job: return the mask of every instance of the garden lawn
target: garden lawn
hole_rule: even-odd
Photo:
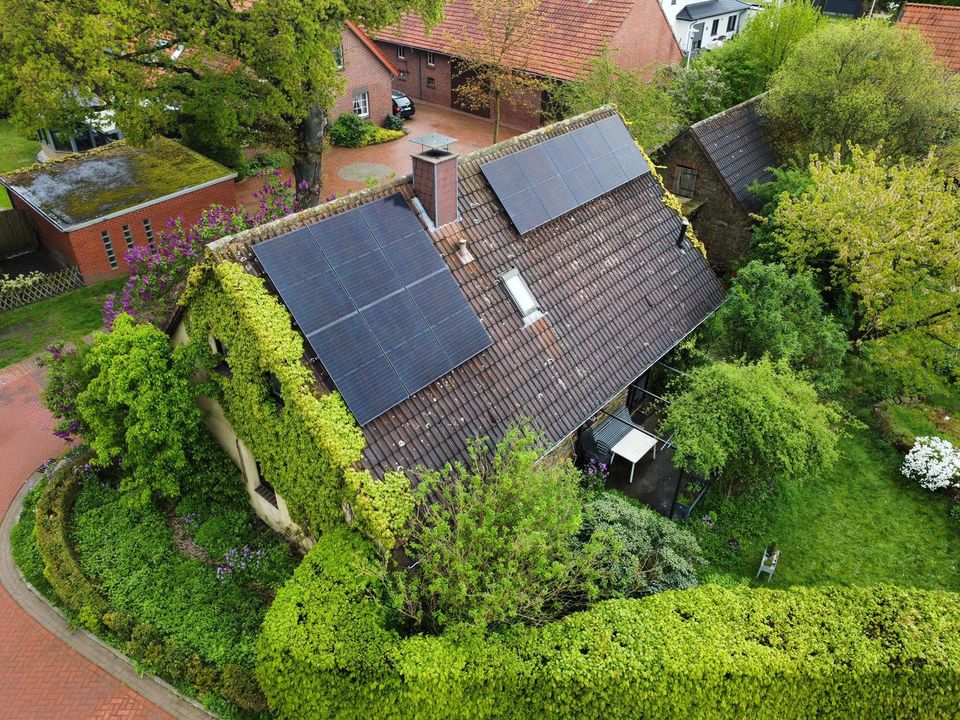
[[[39,149],[39,143],[31,140],[26,140],[18,134],[8,119],[1,119],[0,124],[0,175],[15,169],[33,164]],[[11,204],[5,189],[0,186],[0,208],[10,208]]]
[[[50,344],[58,341],[77,342],[102,326],[102,308],[107,295],[119,289],[123,285],[124,279],[116,279],[87,287],[20,308],[0,313],[0,368],[10,365],[40,352]]]
[[[908,587],[960,590],[960,522],[948,516],[951,504],[947,498],[924,490],[900,475],[901,454],[871,426],[855,431],[841,441],[842,458],[831,473],[789,494],[782,494],[757,502],[732,500],[741,507],[732,510],[719,506],[714,496],[690,518],[714,564],[704,572],[704,581],[737,582],[754,578],[767,542],[774,541],[781,547],[781,557],[771,586],[834,584],[859,585],[890,583]],[[708,530],[699,518],[712,509],[718,513],[717,530]],[[742,553],[731,552],[725,542],[731,535],[741,541]],[[870,423],[869,413],[863,412],[860,419]]]

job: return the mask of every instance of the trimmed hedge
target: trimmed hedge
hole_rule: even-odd
[[[960,601],[956,594],[893,588],[797,588],[786,592],[710,586],[667,592],[641,600],[611,600],[540,628],[520,628],[488,638],[469,634],[401,637],[388,611],[369,598],[377,587],[378,567],[370,544],[345,528],[324,535],[277,597],[265,621],[259,643],[258,677],[274,711],[284,718],[554,718],[946,717],[955,715],[960,703]]]
[[[82,466],[69,461],[64,463],[50,476],[43,493],[37,502],[35,532],[37,547],[44,564],[44,575],[57,595],[84,627],[96,632],[102,628],[102,618],[109,609],[109,604],[84,575],[69,538],[69,523],[74,503],[83,475]]]

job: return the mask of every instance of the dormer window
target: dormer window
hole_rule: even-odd
[[[544,315],[535,297],[518,269],[514,268],[501,275],[500,279],[521,315],[524,323],[524,327],[531,325]]]

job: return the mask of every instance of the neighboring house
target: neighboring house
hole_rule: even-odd
[[[872,2],[868,3],[864,0],[815,0],[814,4],[820,7],[824,14],[853,18],[859,18],[865,15],[871,6],[878,4]]]
[[[84,151],[103,146],[123,138],[123,132],[114,124],[111,111],[96,111],[86,124],[79,128],[73,133],[64,133],[50,130],[45,128],[38,131],[37,138],[41,144],[41,149],[37,159],[41,161],[48,161],[65,154],[70,154]]]
[[[716,47],[742,30],[747,20],[754,11],[754,7],[739,0],[709,0],[690,3],[683,0],[660,0],[661,4],[679,44],[684,54],[695,53],[699,50]]]
[[[616,112],[603,108],[460,157],[444,148],[451,138],[421,138],[428,149],[414,156],[412,176],[356,193],[210,245],[215,261],[237,263],[245,274],[264,278],[267,288],[286,304],[306,351],[303,357],[321,399],[337,389],[362,430],[365,447],[356,468],[380,478],[391,471],[440,466],[465,455],[467,437],[499,436],[513,423],[527,418],[556,452],[570,454],[580,433],[623,406],[639,379],[715,310],[724,297],[712,270],[685,234],[686,226]],[[282,370],[268,364],[276,342],[243,323],[265,305],[258,283],[238,296],[239,281],[222,282],[211,268],[206,286],[198,285],[174,334],[174,341],[207,343],[223,357],[224,406],[205,400],[211,430],[244,473],[254,508],[278,529],[292,527],[277,477],[264,468],[284,455],[274,446],[325,447],[351,431],[295,418],[304,404],[277,382]],[[239,438],[224,408],[250,407],[248,398],[259,394],[276,398],[274,410],[244,410],[236,423],[264,411],[295,436],[264,440],[264,421]],[[209,322],[192,341],[187,328],[194,322]],[[250,344],[239,352],[229,341]],[[274,472],[283,473],[288,466],[280,460]]]
[[[345,78],[344,92],[336,101],[330,115],[331,122],[342,113],[353,112],[380,126],[392,111],[392,81],[399,76],[399,70],[361,29],[348,21],[342,36],[342,44],[334,54]]]
[[[605,0],[594,2],[579,0],[543,0],[542,40],[530,53],[529,72],[549,80],[568,81],[576,78],[588,62],[599,54],[605,44],[613,50],[616,61],[625,67],[643,68],[652,64],[678,62],[681,57],[680,49],[657,0]],[[394,87],[414,98],[440,105],[455,107],[489,118],[489,109],[477,110],[463,106],[458,102],[457,89],[462,77],[451,57],[456,41],[466,36],[477,37],[476,20],[470,0],[452,0],[444,8],[444,19],[428,33],[422,21],[414,14],[407,15],[399,24],[379,31],[375,41],[401,72]],[[503,124],[522,129],[529,129],[541,125],[544,100],[541,94],[529,97],[524,104],[505,104],[502,113]]]
[[[753,222],[749,215],[761,211],[762,202],[748,188],[755,182],[768,182],[774,178],[771,168],[776,166],[768,132],[758,110],[759,96],[698,122],[656,151],[654,160],[663,168],[666,187],[680,198],[699,238],[705,244],[708,259],[714,268],[724,272],[749,249]]]
[[[935,56],[945,63],[948,69],[955,73],[960,71],[960,6],[947,6],[913,3],[906,3],[898,22],[899,26],[914,27],[932,44]]]
[[[235,205],[234,172],[168,139],[157,138],[143,148],[134,148],[122,140],[80,155],[74,155],[12,172],[0,178],[10,197],[13,207],[27,214],[31,219],[40,244],[62,263],[78,267],[87,283],[123,275],[128,270],[124,258],[126,251],[136,246],[153,249],[169,218],[178,216],[191,223],[211,204]]]

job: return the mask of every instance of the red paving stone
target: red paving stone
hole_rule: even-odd
[[[492,124],[489,120],[448,108],[417,101],[415,116],[405,122],[410,132],[408,136],[391,142],[356,149],[333,147],[326,152],[323,159],[324,170],[321,198],[326,199],[363,189],[366,185],[363,181],[351,180],[341,176],[351,174],[344,169],[359,162],[388,166],[397,176],[408,175],[411,171],[410,155],[419,151],[419,147],[409,140],[434,132],[458,139],[451,149],[462,155],[493,144]],[[237,185],[238,202],[251,212],[256,212],[258,205],[251,194],[260,189],[261,183],[252,178]],[[505,126],[501,126],[500,141],[517,135],[520,131]],[[293,178],[288,169],[284,169],[284,178]]]
[[[0,720],[165,719],[171,717],[60,641],[22,610],[4,590],[0,590]],[[52,418],[38,400],[43,372],[30,361],[0,370],[0,506],[4,512],[28,476],[47,459],[64,451],[66,445],[51,434]]]

